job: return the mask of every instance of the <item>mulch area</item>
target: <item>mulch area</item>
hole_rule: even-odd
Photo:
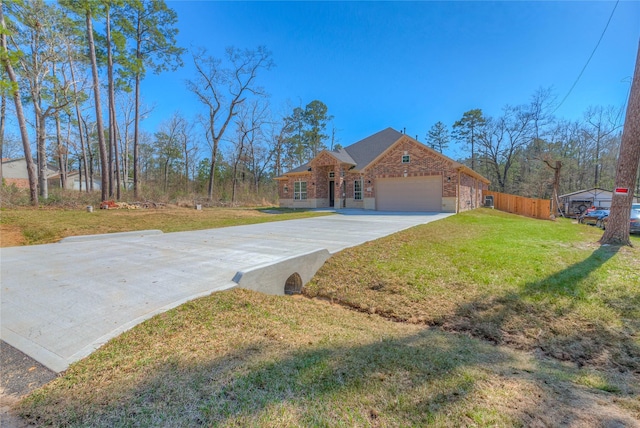
[[[28,426],[18,419],[16,416],[11,414],[11,408],[19,399],[56,378],[58,374],[52,371],[15,348],[0,340],[0,425],[7,428]]]

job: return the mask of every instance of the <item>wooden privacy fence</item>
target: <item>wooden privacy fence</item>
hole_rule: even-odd
[[[497,192],[489,191],[483,191],[484,196],[492,195],[494,200],[494,208],[503,211],[516,214],[539,219],[550,219],[551,207],[551,201],[543,199],[535,199]]]

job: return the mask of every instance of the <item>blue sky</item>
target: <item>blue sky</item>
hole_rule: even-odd
[[[480,108],[488,115],[498,115],[505,104],[525,104],[537,88],[553,87],[559,102],[568,92],[593,50],[616,3],[612,2],[483,2],[250,2],[167,1],[178,14],[179,44],[186,48],[206,47],[210,55],[222,57],[227,46],[251,48],[264,44],[272,53],[276,67],[259,75],[259,83],[270,93],[274,111],[286,111],[287,106],[305,105],[315,99],[323,101],[333,116],[339,142],[345,146],[387,127],[402,129],[423,141],[428,130],[435,122],[442,121],[450,127],[467,109]],[[579,119],[589,105],[621,105],[626,102],[640,36],[640,1],[620,1],[602,41],[581,79],[555,115],[569,119]],[[151,132],[176,109],[190,118],[203,110],[195,97],[186,90],[184,80],[195,77],[191,54],[185,54],[183,67],[176,72],[147,77],[143,84],[143,95],[146,103],[155,105],[154,111],[143,124]]]

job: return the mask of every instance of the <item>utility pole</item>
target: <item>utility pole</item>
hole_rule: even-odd
[[[600,241],[601,244],[620,245],[631,246],[629,234],[630,228],[630,213],[640,161],[640,39],[639,42],[635,68],[625,119],[615,180],[615,188],[607,227]]]

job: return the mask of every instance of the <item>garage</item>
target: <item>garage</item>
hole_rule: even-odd
[[[413,177],[387,178],[377,179],[375,192],[376,196],[376,209],[382,211],[409,211],[440,212],[442,209],[442,178],[439,176]]]

